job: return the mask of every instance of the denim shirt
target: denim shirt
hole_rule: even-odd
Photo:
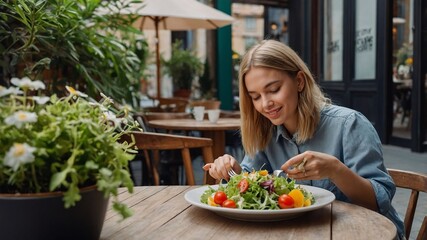
[[[336,157],[349,168],[360,176],[369,180],[375,192],[378,208],[380,213],[388,218],[396,225],[399,237],[403,237],[404,229],[403,222],[396,211],[391,204],[396,188],[394,182],[384,166],[382,152],[382,146],[376,131],[367,118],[360,113],[348,108],[332,105],[327,105],[322,109],[321,114],[320,121],[313,137],[302,144],[296,144],[295,136],[290,136],[285,128],[281,125],[274,128],[271,140],[263,151],[258,151],[253,159],[246,155],[243,160],[241,165],[244,171],[248,171],[265,169],[271,172],[275,169],[279,169],[287,160],[296,155],[309,150],[326,153]],[[351,202],[349,198],[342,193],[328,178],[319,180],[299,181],[299,184],[309,185],[329,190],[334,194],[337,200],[347,202]]]

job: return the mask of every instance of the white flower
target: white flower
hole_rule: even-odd
[[[114,104],[114,103],[113,99],[107,96],[101,92],[100,95],[101,95],[103,99],[101,100],[103,105],[109,105]]]
[[[88,97],[88,95],[79,91],[74,89],[73,87],[67,86],[66,87],[67,91],[72,95],[75,96],[84,97]]]
[[[17,111],[12,115],[5,118],[4,122],[8,125],[15,125],[17,128],[21,128],[24,123],[35,122],[37,122],[37,114],[32,112],[21,111]]]
[[[398,69],[398,74],[403,75],[408,74],[410,71],[410,67],[405,65],[400,65]]]
[[[109,111],[106,107],[95,101],[92,101],[88,103],[90,104],[88,105],[98,108],[103,112]]]
[[[12,87],[8,88],[6,88],[2,86],[0,86],[0,97],[1,97],[11,94],[15,94],[15,95],[23,93],[19,88]]]
[[[103,111],[104,116],[107,121],[112,122],[115,127],[120,127],[121,124],[123,120],[122,118],[117,118],[115,114],[110,111],[105,111],[104,113]]]
[[[43,96],[45,97],[33,96],[32,99],[39,104],[42,105],[46,104],[50,99],[49,97]]]
[[[5,155],[4,162],[5,165],[11,167],[15,172],[21,164],[30,163],[34,161],[35,159],[33,152],[37,149],[33,147],[32,147],[26,143],[14,143],[14,144]]]
[[[22,89],[27,89],[34,90],[45,89],[45,85],[42,81],[38,80],[33,81],[29,78],[28,77],[24,77],[21,79],[17,78],[13,78],[11,79],[11,83],[21,88]]]
[[[133,107],[128,104],[123,104],[121,107],[121,108],[124,112],[128,113],[133,111]]]

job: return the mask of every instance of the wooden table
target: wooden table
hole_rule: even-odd
[[[112,210],[108,210],[101,235],[101,239],[228,239],[343,239],[347,240],[358,239],[396,239],[396,227],[391,221],[378,213],[356,205],[336,201],[320,209],[312,211],[293,219],[275,222],[249,222],[233,220],[217,215],[211,211],[193,206],[184,199],[184,194],[189,190],[200,186],[147,186],[143,187],[136,187],[134,194],[123,193],[119,196],[121,200],[133,209],[135,215],[123,221],[119,221],[120,217]]]
[[[194,120],[196,119],[172,119],[150,120],[148,123],[149,127],[170,130],[200,131],[201,131],[203,137],[211,138],[213,141],[213,154],[214,158],[216,158],[223,155],[225,150],[225,130],[236,130],[240,129],[240,119],[234,118],[220,118],[217,123],[212,123],[207,120],[199,121]]]

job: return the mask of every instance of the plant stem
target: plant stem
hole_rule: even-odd
[[[32,177],[36,188],[36,192],[40,192],[41,187],[38,183],[36,175],[36,172],[34,164],[31,165]]]

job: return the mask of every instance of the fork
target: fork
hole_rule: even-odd
[[[303,161],[298,164],[293,165],[293,167],[303,171],[305,171],[304,166],[307,160],[306,159],[305,157],[303,160]],[[274,170],[273,175],[277,177],[278,176],[284,171],[280,169],[276,170]],[[284,172],[285,176],[286,178],[287,176],[286,172],[285,174]]]
[[[278,170],[274,170],[273,173],[274,176],[278,177],[283,171],[284,170],[279,169]]]
[[[237,175],[239,175],[232,169],[231,168],[228,172],[229,176],[231,177]],[[273,175],[277,177],[278,176],[284,171],[282,170],[274,170]]]
[[[231,170],[228,170],[228,174],[231,178],[232,177],[236,175],[238,175],[233,169],[229,169]]]

